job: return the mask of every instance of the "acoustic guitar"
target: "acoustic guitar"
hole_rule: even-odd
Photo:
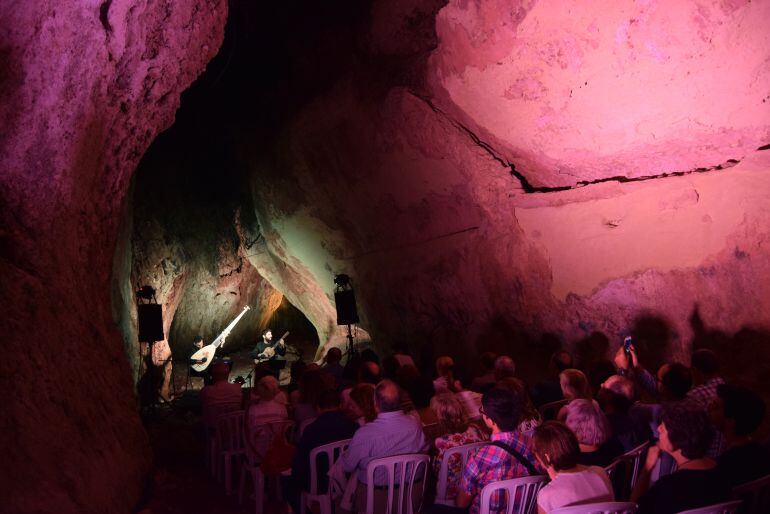
[[[191,366],[195,371],[200,372],[204,371],[210,364],[215,356],[216,350],[224,344],[226,338],[235,326],[249,309],[249,306],[245,306],[243,310],[223,331],[212,343],[196,351],[190,358]]]

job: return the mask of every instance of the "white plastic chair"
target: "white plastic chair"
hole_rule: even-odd
[[[642,460],[649,446],[649,442],[646,442],[622,455],[611,464],[604,469],[608,475],[613,485],[618,500],[627,500],[637,483],[642,464]]]
[[[375,510],[374,497],[376,471],[384,469],[387,476],[387,508],[384,514],[413,514],[421,511],[421,508],[414,509],[413,499],[415,484],[421,482],[420,504],[425,491],[427,480],[428,468],[430,464],[430,456],[423,454],[405,454],[375,459],[369,462],[367,466],[367,487],[366,514],[374,514]]]
[[[296,437],[296,441],[298,442],[301,438],[304,431],[309,425],[316,421],[317,417],[314,417],[303,420],[298,426]]]
[[[266,441],[266,448],[270,446],[274,437],[282,432],[289,441],[293,432],[294,422],[290,420],[283,420],[262,424],[254,434],[246,434],[245,457],[242,464],[239,486],[239,504],[242,504],[245,493],[247,475],[251,475],[255,498],[256,512],[261,514],[265,489],[265,477],[260,468],[261,462],[264,456],[255,451],[253,441],[258,440]]]
[[[333,465],[350,444],[351,439],[346,439],[317,447],[311,451],[309,456],[310,462],[310,492],[302,491],[300,501],[301,507],[300,514],[305,514],[307,507],[310,507],[313,502],[319,503],[321,514],[331,514],[332,510],[331,493],[330,495],[331,484],[329,484],[326,492],[319,492],[318,482],[318,457],[322,454],[326,455],[327,462],[329,469]]]
[[[699,508],[681,511],[677,514],[734,514],[743,501],[740,500],[733,501],[730,501]]]
[[[548,478],[547,476],[531,476],[494,482],[485,486],[480,493],[480,514],[489,514],[492,496],[496,493],[503,491],[501,494],[507,494],[506,507],[506,514],[529,514],[535,512],[537,495],[539,491],[545,484]]]
[[[241,402],[228,402],[226,403],[217,403],[202,406],[202,416],[204,427],[206,440],[205,451],[205,462],[207,467],[209,467],[212,476],[217,476],[218,460],[219,451],[216,434],[217,421],[221,415],[241,410]]]
[[[477,442],[455,447],[445,450],[439,470],[437,481],[437,487],[435,503],[450,506],[454,506],[454,498],[447,498],[448,480],[448,467],[451,459],[456,458],[461,459],[461,469],[464,469],[471,452],[482,446],[489,444],[489,442]]]
[[[747,510],[748,514],[765,514],[770,511],[770,475],[769,475],[739,486],[733,488],[733,497],[738,498],[746,502]]]
[[[240,456],[245,455],[246,450],[245,443],[245,412],[242,410],[232,412],[220,415],[217,421],[216,435],[218,454],[217,462],[222,464],[222,467],[217,464],[216,475],[218,480],[224,478],[226,494],[228,495],[232,494],[232,467],[233,459]],[[222,478],[222,470],[225,474]]]
[[[550,511],[550,514],[633,514],[637,512],[637,504],[632,502],[604,502],[600,503],[586,504],[575,506],[564,507]]]

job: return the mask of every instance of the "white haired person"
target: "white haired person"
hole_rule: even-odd
[[[285,404],[280,402],[276,399],[280,391],[278,383],[274,376],[270,375],[261,378],[255,386],[258,400],[250,405],[247,412],[248,441],[252,442],[252,449],[259,455],[263,455],[269,444],[269,438],[259,437],[266,425],[289,420]]]
[[[616,440],[611,438],[611,428],[606,416],[594,401],[585,399],[575,399],[564,407],[565,423],[575,435],[578,441],[581,453],[580,454],[579,463],[584,465],[605,467],[610,464],[623,452],[623,448]]]

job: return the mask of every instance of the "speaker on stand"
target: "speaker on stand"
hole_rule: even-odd
[[[162,306],[157,303],[154,289],[149,286],[143,286],[136,292],[137,300],[137,321],[140,363],[138,371],[137,385],[141,408],[148,408],[154,417],[158,396],[158,392],[163,382],[162,368],[154,365],[153,358],[153,347],[156,342],[164,339],[162,312]],[[147,343],[147,355],[142,355],[141,343]]]
[[[355,354],[355,350],[351,326],[359,322],[357,311],[354,291],[349,276],[345,274],[335,275],[334,281],[336,286],[334,294],[337,317],[337,326],[347,325],[347,330],[348,348],[347,352],[349,361]]]

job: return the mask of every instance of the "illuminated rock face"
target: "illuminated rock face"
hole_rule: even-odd
[[[0,83],[0,119],[4,120],[0,143],[0,271],[3,348],[8,354],[0,370],[4,397],[2,418],[3,492],[0,503],[7,512],[128,512],[136,505],[150,462],[148,444],[137,413],[131,372],[111,310],[111,275],[118,229],[129,180],[142,154],[159,131],[172,123],[180,94],[196,77],[219,48],[228,3],[216,0],[143,2],[115,0],[105,2],[39,2],[3,3],[0,12],[2,76]]]

